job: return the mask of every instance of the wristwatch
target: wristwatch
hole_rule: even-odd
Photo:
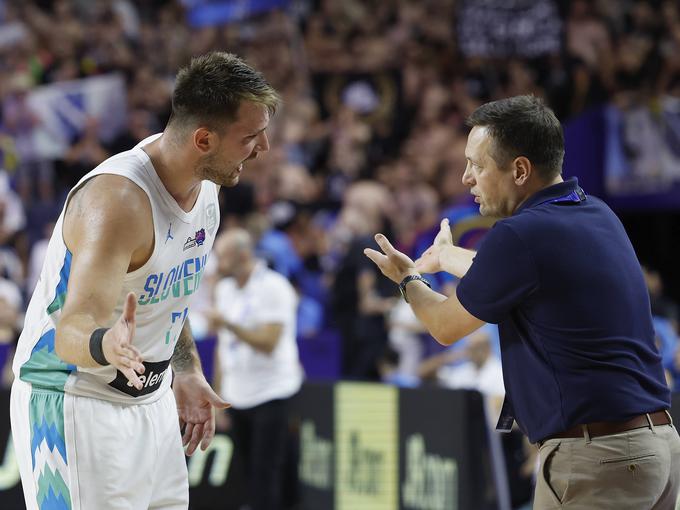
[[[429,288],[431,288],[431,284],[423,276],[415,274],[406,276],[399,285],[399,290],[402,296],[406,303],[409,303],[406,292],[406,286],[409,282],[417,280],[423,282]]]

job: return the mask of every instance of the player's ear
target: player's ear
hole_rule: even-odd
[[[202,126],[193,131],[192,138],[193,145],[202,155],[206,155],[214,151],[219,144],[219,137],[217,132],[206,127]]]

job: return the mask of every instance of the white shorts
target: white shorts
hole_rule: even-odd
[[[145,510],[149,509],[184,510],[188,508],[188,476],[181,440],[174,396],[171,390],[154,403],[137,405],[122,405],[101,400],[34,388],[23,381],[15,380],[12,387],[10,411],[13,438],[28,510],[58,509],[71,510]]]

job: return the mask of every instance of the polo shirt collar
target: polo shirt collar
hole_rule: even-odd
[[[243,288],[245,288],[255,284],[254,282],[258,279],[259,275],[268,267],[264,259],[256,258],[255,263],[247,281]]]
[[[581,202],[586,199],[586,195],[578,184],[577,176],[562,182],[542,189],[533,194],[518,207],[514,214],[518,214],[524,210],[541,204],[550,201],[555,201],[560,199],[564,199],[564,201]]]

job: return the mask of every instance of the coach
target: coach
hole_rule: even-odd
[[[497,428],[509,429],[514,421],[540,449],[540,467],[535,496],[534,509],[673,509],[680,484],[680,440],[668,413],[670,398],[659,355],[655,347],[649,299],[639,264],[626,232],[614,213],[599,199],[585,194],[575,178],[564,182],[561,176],[564,147],[562,128],[552,111],[533,96],[519,96],[482,105],[467,119],[471,128],[466,148],[467,164],[463,179],[480,206],[480,214],[502,217],[486,236],[477,253],[454,246],[446,219],[434,243],[416,263],[394,248],[381,233],[375,237],[383,252],[365,250],[386,276],[397,283],[420,320],[440,343],[449,345],[487,322],[499,324],[505,386],[507,395]],[[431,290],[419,273],[445,270],[461,278],[455,294],[447,298]]]

